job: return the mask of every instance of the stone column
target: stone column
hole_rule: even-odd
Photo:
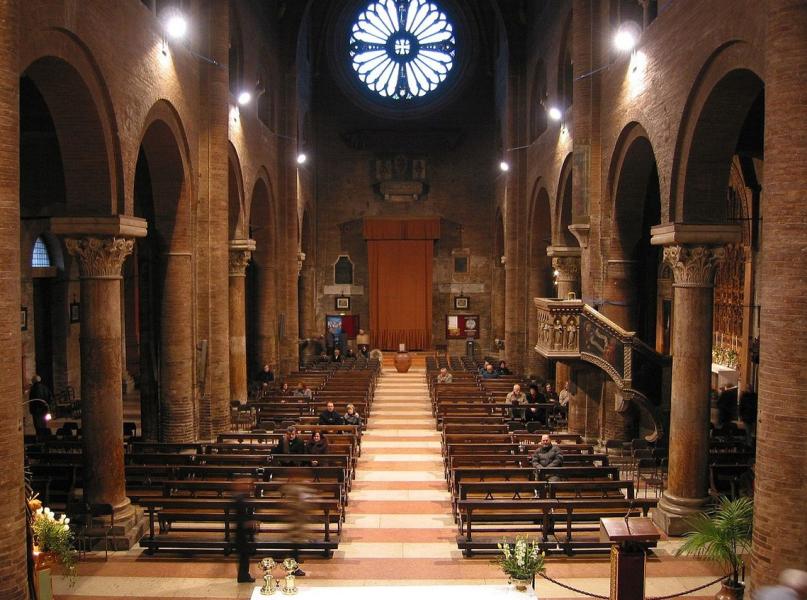
[[[807,569],[807,513],[804,509],[807,492],[807,440],[805,436],[807,375],[804,367],[807,362],[807,278],[807,255],[804,248],[807,232],[807,108],[804,103],[804,91],[807,87],[807,8],[804,3],[791,0],[768,0],[765,54],[765,187],[761,204],[763,214],[760,257],[761,312],[759,387],[755,493],[754,536],[752,549],[753,587],[774,583],[783,568]]]
[[[309,256],[301,251],[298,255],[298,263],[302,263],[300,271],[300,286],[302,295],[299,300],[302,304],[301,310],[302,322],[300,326],[304,338],[310,338],[319,335],[316,320],[316,271],[313,256]]]
[[[22,403],[20,308],[20,210],[19,187],[19,63],[18,0],[0,0],[0,91],[0,203],[0,349],[0,401],[3,417],[0,421],[0,532],[3,542],[0,546],[0,598],[28,599],[26,558],[27,554],[24,502],[23,450],[23,414],[28,410]]]
[[[231,240],[230,245],[229,274],[229,332],[230,336],[229,351],[230,385],[230,400],[237,400],[243,404],[247,402],[248,388],[248,382],[246,352],[245,290],[246,269],[255,247],[255,240]]]
[[[504,256],[494,256],[491,272],[491,338],[489,342],[492,348],[494,338],[505,339],[505,301],[506,285],[505,266],[506,260]]]
[[[723,254],[722,244],[739,239],[739,228],[732,225],[704,225],[668,224],[652,228],[652,245],[668,244],[663,249],[663,259],[671,268],[674,278],[674,304],[675,316],[672,335],[675,350],[672,367],[670,429],[669,434],[669,484],[654,514],[654,520],[667,534],[679,535],[686,531],[686,518],[701,511],[707,496],[709,397],[711,378],[713,291],[715,269]]]

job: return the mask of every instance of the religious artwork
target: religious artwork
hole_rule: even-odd
[[[335,310],[350,310],[350,297],[340,296],[335,299]]]
[[[479,338],[479,333],[480,323],[478,315],[447,315],[446,320],[446,339],[456,339]]]
[[[469,307],[469,297],[463,296],[456,296],[454,299],[454,308],[457,310],[467,310]]]
[[[360,320],[359,315],[326,315],[326,334],[340,340],[349,339],[354,339],[358,333],[360,325]]]
[[[624,372],[624,343],[616,336],[585,314],[581,314],[579,338],[581,353],[587,353],[603,360],[613,367],[621,378]]]
[[[340,255],[337,260],[334,266],[334,283],[338,285],[343,284],[353,284],[354,270],[353,264],[348,255]]]

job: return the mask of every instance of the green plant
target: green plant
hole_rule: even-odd
[[[52,553],[57,560],[62,566],[65,574],[72,584],[75,580],[76,574],[76,553],[73,548],[73,534],[69,526],[69,519],[64,515],[58,518],[48,507],[35,509],[31,526],[34,534],[34,540],[39,552]]]
[[[753,501],[746,496],[733,500],[721,496],[715,509],[687,521],[693,530],[685,534],[685,541],[677,551],[676,555],[687,554],[718,562],[724,567],[732,585],[736,587],[740,585],[739,575],[743,564],[741,555],[750,550],[752,529]]]
[[[527,536],[517,536],[514,546],[506,541],[496,544],[501,553],[496,562],[506,574],[515,579],[532,579],[537,573],[544,571],[544,553],[540,551],[537,542],[529,543]]]

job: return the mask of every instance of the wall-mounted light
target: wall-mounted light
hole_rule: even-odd
[[[549,108],[547,115],[550,119],[557,122],[561,120],[563,115],[561,109],[556,106],[553,106]]]
[[[641,27],[634,21],[627,20],[621,23],[613,39],[614,47],[618,50],[624,52],[630,52],[635,48],[641,35]]]
[[[182,14],[178,13],[173,13],[165,19],[165,31],[168,36],[173,39],[181,39],[185,37],[188,25],[186,20]]]
[[[510,170],[510,166],[508,162],[504,161],[499,162],[499,167],[502,172],[507,172]]]
[[[302,165],[306,163],[307,161],[307,156],[304,152],[300,152],[297,156],[296,161],[298,165]]]
[[[239,105],[244,106],[250,103],[252,99],[252,94],[248,91],[241,91],[237,97],[237,101]]]

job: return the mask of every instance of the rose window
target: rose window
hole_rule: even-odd
[[[374,0],[358,16],[351,30],[349,48],[353,69],[361,82],[380,97],[403,101],[423,97],[437,89],[446,78],[454,65],[456,40],[453,27],[446,15],[435,3],[427,0]]]

